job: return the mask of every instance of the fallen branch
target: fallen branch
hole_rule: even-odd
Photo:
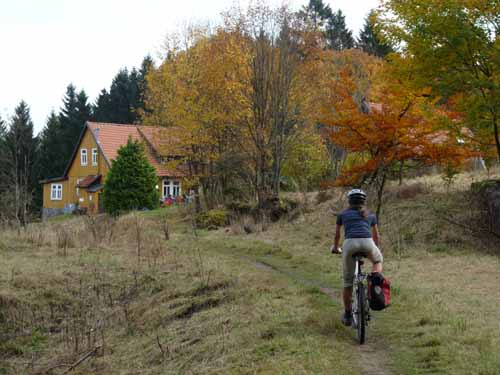
[[[94,355],[101,347],[102,346],[96,346],[96,347],[86,354],[80,359],[69,367],[63,374],[66,374],[70,372],[86,360]]]

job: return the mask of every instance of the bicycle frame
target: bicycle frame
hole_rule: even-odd
[[[359,343],[363,344],[365,340],[366,329],[365,329],[370,319],[370,314],[367,293],[368,288],[367,281],[368,277],[362,270],[363,260],[363,256],[359,254],[355,254],[353,257],[355,260],[355,270],[353,284],[353,294],[352,298],[353,316],[353,328],[357,330]]]

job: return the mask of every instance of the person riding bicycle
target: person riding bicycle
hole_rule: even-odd
[[[379,248],[380,242],[377,219],[375,215],[368,212],[365,207],[367,196],[365,192],[359,189],[353,189],[348,194],[348,199],[349,207],[340,213],[337,217],[335,238],[334,243],[331,249],[332,253],[338,254],[342,253],[343,277],[343,291],[342,295],[345,311],[342,317],[342,324],[349,326],[352,324],[352,297],[353,281],[355,269],[355,261],[352,254],[361,253],[369,259],[373,263],[372,272],[382,272],[383,257]],[[342,226],[345,228],[345,237],[342,250],[339,246]]]

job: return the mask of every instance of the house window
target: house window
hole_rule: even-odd
[[[167,180],[163,180],[163,198],[168,198],[169,196],[174,197],[178,197],[181,193],[180,183],[179,181]]]
[[[97,166],[98,162],[98,153],[97,148],[93,148],[92,151],[92,164],[93,166]]]
[[[86,166],[87,164],[87,149],[81,149],[81,164],[82,166]]]
[[[170,182],[169,180],[163,180],[163,197],[166,198],[170,196],[171,195]]]
[[[62,200],[62,184],[51,184],[51,200]]]
[[[180,185],[179,181],[174,181],[173,186],[173,196],[179,196],[181,192],[180,189]]]

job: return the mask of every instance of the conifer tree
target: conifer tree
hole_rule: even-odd
[[[148,112],[147,108],[145,103],[148,91],[147,80],[147,76],[154,68],[154,64],[153,60],[149,54],[143,59],[139,73],[139,89],[140,93],[139,98],[136,109],[136,113],[140,114]]]
[[[81,133],[84,127],[86,122],[90,119],[91,111],[90,105],[87,102],[88,98],[83,89],[78,94],[74,85],[70,84],[67,89],[63,102],[63,106],[59,114],[61,146],[60,150],[61,152],[60,157],[66,165],[69,161],[75,148]]]
[[[61,158],[61,154],[65,148],[60,121],[58,117],[53,110],[48,118],[45,126],[39,136],[40,139],[38,157],[36,163],[39,179],[44,179],[62,176],[68,160]]]
[[[68,160],[61,158],[61,154],[64,148],[62,132],[58,116],[53,110],[48,118],[45,126],[38,137],[39,139],[35,162],[35,171],[34,175],[36,179],[34,198],[34,205],[37,209],[43,205],[43,186],[37,182],[49,178],[62,176]]]
[[[355,41],[352,35],[352,31],[347,28],[345,20],[345,16],[340,9],[337,12],[332,14],[329,20],[326,31],[326,37],[329,48],[340,51],[353,48],[355,44]]]
[[[121,212],[146,208],[153,209],[157,207],[159,203],[159,194],[156,188],[158,182],[154,168],[149,162],[146,156],[143,144],[135,140],[129,139],[127,144],[119,149],[117,157],[113,162],[105,182],[103,194],[103,206],[105,211],[113,215],[117,215]]]
[[[303,6],[300,12],[299,11],[299,16],[307,22],[308,22],[313,31],[324,31],[329,20],[332,16],[332,11],[329,5],[324,3],[323,0],[310,0],[307,6]]]
[[[110,96],[106,89],[102,89],[95,103],[92,107],[92,120],[99,122],[112,122],[112,110]]]
[[[7,171],[6,167],[7,155],[6,138],[7,130],[5,123],[0,116],[0,181],[4,181],[6,176],[6,171]],[[0,182],[0,195],[2,195],[3,191],[2,189],[6,186]]]
[[[389,53],[393,52],[393,48],[388,44],[381,42],[378,37],[374,29],[373,22],[375,15],[373,9],[365,20],[364,26],[357,41],[357,47],[361,49],[365,52],[372,55],[384,58]]]
[[[134,117],[131,112],[130,93],[130,83],[129,74],[127,69],[122,69],[113,79],[110,90],[110,105],[112,109],[111,116],[111,122],[125,124],[134,123]]]
[[[140,105],[141,96],[140,89],[140,74],[135,67],[133,68],[129,75],[129,88],[128,92],[129,104],[129,113],[130,123],[135,123],[138,117],[137,111]]]
[[[146,112],[145,106],[145,102],[147,87],[147,82],[146,77],[149,72],[154,66],[152,58],[148,55],[143,60],[139,70],[135,68],[129,73],[127,69],[121,69],[113,79],[109,92],[105,89],[102,90],[92,108],[92,120],[102,122],[110,122],[124,124],[137,123],[141,115]]]
[[[7,185],[3,197],[2,205],[10,217],[17,220],[22,225],[26,224],[32,203],[34,187],[36,181],[33,168],[37,144],[37,140],[34,136],[33,131],[33,126],[28,105],[22,100],[19,105],[15,108],[15,112],[5,137],[6,154],[5,159],[6,179],[1,182]]]

